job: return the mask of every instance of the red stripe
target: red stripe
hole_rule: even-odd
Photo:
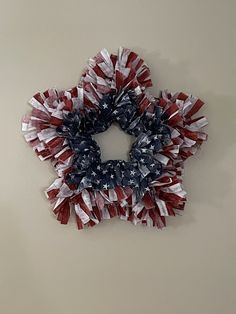
[[[49,121],[49,123],[53,125],[58,126],[62,124],[63,120],[53,116],[52,115]]]
[[[180,100],[181,100],[185,101],[188,97],[189,96],[183,93],[181,91],[178,95],[177,99]]]
[[[193,115],[200,110],[200,109],[204,104],[204,102],[199,99],[198,99],[194,105],[188,113],[187,113],[185,117],[188,118],[189,118]]]
[[[142,199],[142,200],[144,203],[146,209],[154,208],[155,206],[155,202],[154,204],[153,199],[150,194],[151,193],[145,193]]]

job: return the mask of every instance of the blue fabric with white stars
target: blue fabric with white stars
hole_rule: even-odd
[[[138,198],[142,197],[151,182],[161,176],[162,172],[162,166],[155,156],[159,152],[163,145],[169,144],[170,136],[170,131],[169,127],[165,125],[165,116],[161,108],[157,104],[153,113],[145,111],[140,113],[137,106],[136,97],[132,92],[127,92],[123,91],[117,95],[112,93],[104,96],[99,105],[99,110],[90,109],[82,112],[76,109],[64,116],[63,124],[57,128],[58,135],[67,139],[68,143],[74,154],[72,170],[66,177],[67,183],[76,185],[77,189],[91,188],[95,190],[106,190],[119,186],[124,187],[129,186],[135,191]],[[101,150],[92,136],[95,134],[103,132],[108,129],[113,122],[117,122],[125,132],[137,138],[131,148],[129,161],[117,160],[109,160],[105,162],[101,162]]]

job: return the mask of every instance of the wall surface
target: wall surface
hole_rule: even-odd
[[[235,166],[236,144],[236,105],[235,86],[236,61],[235,18],[236,2],[228,0],[148,0],[144,1],[126,0],[115,1],[109,0],[92,1],[70,0],[49,1],[21,0],[0,0],[0,51],[1,121],[0,206],[1,210],[0,229],[0,314],[7,314],[99,314],[200,314],[236,314],[235,291],[236,287],[235,206],[236,171]],[[168,218],[168,227],[162,231],[151,228],[137,227],[116,219],[102,223],[93,229],[78,231],[73,222],[66,226],[59,225],[51,212],[51,208],[42,191],[56,178],[49,163],[38,160],[23,139],[20,129],[21,116],[29,109],[27,102],[32,95],[49,87],[69,88],[76,84],[88,58],[104,47],[114,53],[120,45],[131,48],[142,56],[151,68],[154,85],[153,93],[165,88],[190,92],[204,100],[207,104],[202,111],[209,119],[209,140],[197,155],[187,162],[184,184],[189,196],[183,217]],[[105,158],[125,157],[130,139],[124,137],[114,128],[104,135],[106,143],[99,137]]]

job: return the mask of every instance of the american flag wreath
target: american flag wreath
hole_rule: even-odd
[[[149,68],[137,54],[129,49],[120,48],[117,55],[111,54],[104,48],[94,57],[89,60],[77,86],[67,90],[49,89],[42,93],[37,93],[29,102],[33,110],[23,118],[22,127],[26,141],[30,144],[37,155],[42,160],[50,159],[58,177],[46,191],[46,195],[53,206],[53,211],[59,221],[63,224],[67,224],[70,216],[74,212],[78,228],[82,229],[86,226],[93,226],[105,219],[109,219],[116,216],[135,224],[141,224],[163,228],[166,224],[166,217],[178,214],[183,210],[186,200],[186,193],[182,187],[184,163],[187,158],[193,155],[208,137],[202,130],[208,123],[204,116],[194,117],[204,103],[196,97],[181,92],[173,93],[165,90],[160,93],[159,97],[152,96],[147,90],[152,84]],[[132,146],[129,155],[129,161],[117,160],[109,160],[102,163],[100,149],[93,137],[94,134],[105,132],[114,121],[125,132],[135,137],[135,141]]]

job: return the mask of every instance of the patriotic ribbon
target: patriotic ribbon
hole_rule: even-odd
[[[66,91],[50,89],[43,93],[36,94],[30,101],[33,110],[23,118],[22,128],[26,140],[41,160],[50,159],[58,177],[45,193],[54,206],[53,210],[59,221],[63,224],[67,223],[72,211],[74,211],[78,228],[82,229],[86,226],[94,226],[104,219],[108,219],[117,216],[124,220],[161,228],[166,225],[166,217],[175,215],[184,209],[186,194],[182,187],[184,163],[187,158],[193,155],[207,138],[203,130],[207,123],[206,117],[194,117],[204,103],[196,97],[182,93],[171,93],[164,90],[157,98],[150,95],[147,90],[152,85],[149,68],[137,54],[126,48],[120,48],[117,55],[110,54],[104,49],[90,60],[80,79],[78,86]],[[129,156],[129,161],[117,160],[109,160],[102,163],[100,149],[93,137],[94,134],[104,132],[114,122],[119,124],[123,131],[135,137]]]

